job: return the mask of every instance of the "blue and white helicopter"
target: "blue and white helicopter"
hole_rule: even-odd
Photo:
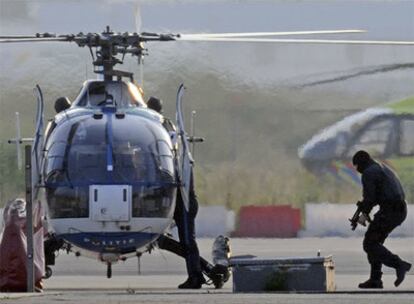
[[[123,63],[116,56],[129,54],[142,60],[145,50],[142,42],[175,40],[173,35],[113,33],[108,26],[106,31],[100,34],[57,35],[39,34],[35,36],[1,37],[0,42],[16,42],[61,41],[74,42],[81,47],[87,46],[92,53],[94,68],[100,79],[86,81],[73,103],[64,97],[56,99],[55,107],[57,114],[44,130],[43,97],[40,87],[36,87],[38,107],[32,153],[32,176],[33,198],[48,207],[46,219],[53,232],[45,244],[46,264],[54,264],[54,252],[63,246],[78,255],[97,258],[108,265],[107,277],[111,277],[111,263],[133,256],[138,256],[152,249],[155,242],[171,227],[177,193],[180,190],[184,203],[188,209],[188,190],[191,166],[191,157],[184,127],[182,108],[183,84],[179,88],[177,96],[177,132],[170,134],[163,126],[164,116],[148,108],[143,98],[143,91],[134,81],[132,73],[112,69],[117,64]],[[46,275],[50,276],[52,270],[48,266]],[[16,138],[14,142],[20,145],[21,139]]]
[[[35,135],[32,146],[32,179],[33,199],[47,207],[46,221],[53,231],[45,243],[46,264],[53,265],[56,251],[63,247],[79,256],[93,257],[107,264],[107,276],[111,276],[111,263],[151,251],[157,243],[171,228],[177,193],[179,191],[188,210],[188,197],[192,160],[189,148],[189,138],[185,132],[182,105],[184,86],[179,87],[176,100],[176,120],[177,130],[173,135],[163,127],[164,117],[146,106],[141,89],[134,80],[132,73],[113,69],[115,65],[122,64],[125,55],[137,56],[139,63],[145,54],[144,43],[159,41],[206,41],[349,44],[386,44],[405,45],[414,42],[302,39],[272,39],[265,36],[356,33],[363,31],[350,30],[250,33],[196,34],[179,35],[146,33],[115,33],[108,27],[103,33],[57,35],[46,33],[33,36],[0,36],[0,43],[31,42],[74,42],[80,47],[89,47],[98,79],[86,81],[75,100],[71,102],[66,98],[60,98],[55,102],[56,115],[44,130],[43,97],[40,88],[36,89],[38,106]],[[228,276],[222,274],[218,276],[214,271],[207,273],[217,288],[221,287]],[[19,137],[14,140],[18,146],[22,142]],[[47,276],[51,276],[51,268],[47,267]]]

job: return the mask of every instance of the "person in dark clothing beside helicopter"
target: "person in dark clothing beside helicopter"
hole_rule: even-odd
[[[195,237],[195,220],[198,210],[198,204],[197,197],[194,190],[194,183],[193,172],[191,171],[189,194],[189,211],[185,209],[180,190],[177,191],[177,196],[176,205],[174,213],[174,220],[177,226],[178,234],[180,241],[179,243],[172,239],[162,235],[158,241],[159,248],[171,251],[185,258],[187,268],[188,278],[185,282],[179,285],[178,288],[183,289],[199,289],[202,285],[206,283],[201,268],[200,255]],[[161,114],[162,114],[162,101],[159,99],[154,97],[150,97],[147,103],[147,107]],[[176,134],[176,129],[173,123],[168,118],[164,118],[163,125],[173,138]],[[205,259],[203,265],[207,267]]]
[[[392,231],[404,221],[407,215],[407,208],[404,191],[396,174],[389,168],[386,165],[377,163],[366,151],[361,150],[354,155],[352,161],[358,172],[362,174],[363,200],[357,204],[361,211],[360,218],[358,222],[362,224],[368,220],[370,223],[365,235],[363,242],[363,249],[367,253],[368,261],[371,267],[370,278],[365,282],[359,284],[359,288],[383,288],[382,277],[382,265],[396,269],[396,279],[394,283],[396,287],[400,285],[404,279],[406,274],[411,269],[411,264],[402,260],[399,256],[392,253],[383,245],[385,240]],[[379,210],[374,216],[372,221],[369,220],[369,214],[375,205],[379,205]]]

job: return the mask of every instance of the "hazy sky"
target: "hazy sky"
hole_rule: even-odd
[[[369,30],[363,34],[342,35],[338,38],[371,39],[414,40],[414,1],[199,1],[156,1],[96,0],[89,1],[71,0],[34,0],[30,1],[0,0],[0,34],[29,34],[39,32],[72,33],[85,32],[101,32],[107,24],[117,31],[135,31],[140,24],[140,31],[175,32],[209,32],[272,31],[338,29],[355,28]],[[234,43],[148,43],[149,55],[145,61],[145,87],[153,94],[167,94],[165,88],[159,86],[159,80],[168,77],[175,78],[170,87],[175,87],[181,82],[187,83],[201,74],[210,74],[224,82],[224,87],[233,87],[241,91],[247,87],[251,89],[265,89],[273,96],[278,88],[287,83],[298,83],[375,66],[401,63],[414,62],[414,47],[382,46],[355,46],[285,45]],[[6,90],[13,91],[25,90],[31,95],[32,82],[37,80],[46,88],[59,89],[73,97],[73,92],[85,78],[92,77],[89,52],[72,44],[40,44],[0,45],[0,77],[11,81]],[[381,102],[414,95],[414,70],[405,70],[347,81],[340,84],[323,87],[324,90],[343,90],[348,93],[376,98]],[[137,72],[135,60],[124,67]],[[22,88],[22,84],[27,84],[27,88]]]
[[[198,1],[154,1],[100,0],[85,1],[75,0],[34,0],[30,1],[12,0],[0,0],[0,34],[28,34],[38,32],[73,33],[102,31],[108,24],[116,31],[135,31],[138,23],[141,31],[192,32],[220,32],[308,30],[358,28],[368,30],[367,34],[342,35],[338,38],[414,40],[414,1]],[[319,46],[238,44],[231,45],[222,43],[196,44],[189,43],[180,45],[164,45],[149,44],[150,56],[146,61],[148,66],[145,70],[150,71],[160,64],[167,68],[171,62],[201,66],[203,69],[222,70],[237,78],[247,77],[247,81],[259,84],[267,84],[303,76],[375,65],[414,61],[414,53],[410,47]],[[54,48],[56,45],[42,46],[25,44],[24,46],[0,46],[0,51],[6,52],[7,56],[19,56],[29,48],[33,56],[37,56],[37,50]],[[74,52],[74,46],[59,48],[59,54]],[[2,70],[10,68],[5,62]]]
[[[24,30],[37,31],[71,32],[88,31],[100,31],[107,24],[120,31],[135,30],[135,15],[140,12],[143,30],[199,31],[261,31],[342,28],[362,28],[370,31],[368,36],[372,38],[395,39],[414,39],[414,1],[408,1],[233,1],[171,1],[153,1],[103,0],[82,1],[78,0],[33,0],[29,1],[15,0],[0,0],[0,29],[3,34]]]

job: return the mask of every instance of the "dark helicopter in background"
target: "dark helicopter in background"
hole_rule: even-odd
[[[37,86],[38,108],[32,154],[32,174],[34,199],[47,205],[47,221],[53,229],[54,237],[64,243],[66,247],[78,255],[91,256],[107,264],[109,272],[112,263],[150,251],[160,236],[168,232],[171,227],[177,191],[181,192],[185,204],[188,208],[188,193],[192,161],[182,111],[183,85],[179,88],[176,101],[177,134],[169,134],[163,126],[164,117],[146,106],[142,91],[131,73],[114,69],[114,65],[121,64],[126,55],[136,56],[140,62],[146,51],[142,43],[160,41],[214,41],[341,44],[414,45],[414,42],[396,41],[371,41],[304,39],[270,39],[263,36],[349,33],[362,32],[357,30],[311,31],[299,32],[199,34],[180,35],[145,33],[115,33],[108,27],[103,33],[56,35],[46,33],[33,36],[0,36],[0,43],[29,42],[74,42],[80,47],[89,47],[98,79],[86,81],[73,103],[65,98],[58,99],[55,104],[57,114],[44,131],[43,112],[43,98],[41,90]]]

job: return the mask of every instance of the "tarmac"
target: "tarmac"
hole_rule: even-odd
[[[319,250],[322,256],[333,255],[335,266],[335,275],[336,291],[332,293],[233,293],[231,278],[222,289],[216,290],[211,285],[198,290],[178,290],[177,285],[186,279],[185,265],[182,259],[170,253],[157,250],[151,254],[142,256],[140,263],[140,275],[137,259],[135,258],[113,265],[113,275],[111,279],[106,278],[106,266],[100,262],[81,257],[77,258],[72,254],[61,252],[53,269],[53,276],[44,282],[44,292],[32,294],[22,293],[0,293],[0,303],[33,303],[46,304],[59,302],[70,303],[97,303],[101,304],[118,303],[273,303],[369,303],[377,304],[387,303],[414,303],[414,270],[410,271],[401,286],[397,288],[393,286],[395,275],[393,270],[384,267],[384,290],[361,290],[357,288],[358,283],[367,279],[369,271],[365,255],[362,249],[362,238],[307,238],[285,239],[232,239],[232,247],[233,255],[251,254],[266,258],[277,257],[315,257]],[[389,238],[385,244],[388,248],[410,262],[414,262],[414,238]],[[211,249],[214,239],[199,239],[200,254],[211,260]]]

